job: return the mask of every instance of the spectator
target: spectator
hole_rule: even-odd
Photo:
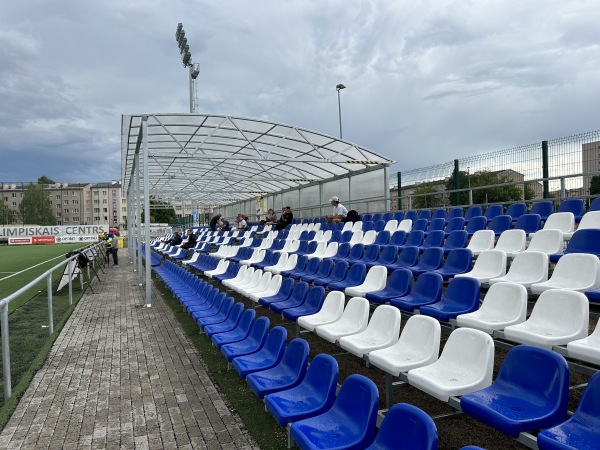
[[[197,240],[196,236],[191,229],[187,229],[187,240],[181,246],[181,248],[185,249],[189,249],[194,247],[196,244]]]
[[[180,232],[176,232],[174,236],[168,242],[168,244],[172,246],[176,246],[181,245],[182,241],[182,237]]]
[[[245,230],[247,226],[247,222],[245,217],[244,215],[240,213],[237,217],[236,220],[236,228],[233,230],[237,231],[241,231]]]
[[[217,230],[217,226],[222,216],[220,213],[210,219],[209,226],[209,227],[212,231],[216,231]]]
[[[111,252],[113,259],[113,267],[118,267],[118,238],[117,236],[113,236],[111,242]]]
[[[342,221],[347,217],[348,211],[340,202],[338,196],[332,196],[329,201],[333,208],[332,215],[327,215],[326,218],[327,223],[332,223],[332,222],[336,223]]]
[[[279,231],[284,230],[287,226],[291,224],[293,220],[293,214],[291,211],[291,207],[287,206],[282,209],[282,214],[279,219],[276,223],[276,230]]]
[[[225,217],[221,217],[220,219],[221,225],[218,229],[218,231],[229,231],[230,229],[230,224],[226,219]]]
[[[265,221],[267,225],[271,225],[276,222],[277,222],[277,216],[275,212],[271,207],[266,214],[266,219]]]

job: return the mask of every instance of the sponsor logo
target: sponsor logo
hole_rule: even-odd
[[[10,246],[11,245],[22,245],[31,244],[31,238],[9,238],[8,242]]]
[[[55,242],[55,237],[53,236],[34,236],[30,239],[32,240],[32,244],[37,245],[54,244]]]

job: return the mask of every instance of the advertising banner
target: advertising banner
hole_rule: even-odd
[[[31,225],[17,226],[0,226],[0,238],[21,238],[39,236],[87,236],[98,235],[109,232],[109,224],[103,225],[86,225],[64,226],[39,226]]]
[[[98,236],[58,236],[54,239],[56,243],[80,243],[95,242],[99,240]]]
[[[33,245],[37,245],[54,244],[55,242],[55,236],[34,236],[30,239],[32,239],[32,243]]]
[[[32,238],[9,238],[8,242],[10,246],[11,245],[30,245],[32,242]]]

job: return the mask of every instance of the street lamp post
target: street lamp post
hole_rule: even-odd
[[[340,92],[341,90],[346,88],[346,86],[345,85],[340,83],[336,85],[336,88],[338,96],[338,105],[339,119],[339,123],[340,139],[342,139],[343,138],[342,129],[341,104],[340,99]]]
[[[196,89],[196,79],[199,74],[199,64],[193,62],[192,57],[183,28],[182,23],[178,23],[175,35],[181,55],[183,67],[189,68],[189,84],[190,106],[190,113],[196,113],[196,97],[195,93]]]

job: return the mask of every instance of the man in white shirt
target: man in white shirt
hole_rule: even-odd
[[[332,223],[332,222],[336,223],[342,221],[346,218],[348,211],[340,202],[338,196],[333,196],[329,201],[333,208],[332,215],[327,215],[326,217],[327,223]]]

